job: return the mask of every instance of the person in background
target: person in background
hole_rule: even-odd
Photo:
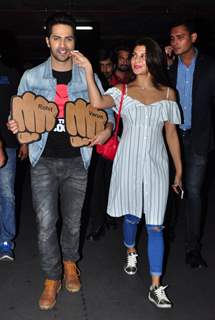
[[[116,55],[116,67],[115,71],[113,75],[115,80],[113,81],[112,82],[112,86],[116,85],[119,83],[127,83],[131,80],[130,61],[129,57],[130,49],[128,46],[123,45],[118,47],[114,49],[114,51]]]
[[[107,84],[102,86],[106,89],[115,85],[116,85],[117,81],[117,79],[114,73],[116,66],[116,57],[113,51],[106,49],[101,49],[99,52],[98,58],[99,66],[99,76],[102,75],[103,75],[107,82]]]
[[[207,263],[201,254],[202,209],[203,196],[202,194],[205,178],[208,159],[208,155],[214,146],[213,140],[214,140],[213,134],[212,113],[214,107],[215,91],[215,63],[214,59],[201,53],[196,47],[195,44],[198,36],[196,30],[195,24],[191,21],[176,21],[172,26],[170,32],[170,47],[167,49],[170,55],[170,48],[176,57],[177,57],[169,69],[169,78],[173,87],[177,89],[179,100],[183,115],[183,122],[178,130],[181,143],[182,153],[182,158],[184,166],[185,210],[185,218],[186,223],[185,227],[186,233],[185,260],[186,264],[192,268],[199,268],[206,267]]]
[[[100,155],[96,152],[96,148],[94,148],[92,158],[91,164],[89,170],[89,180],[87,208],[87,213],[89,218],[88,227],[87,240],[94,241],[100,240],[100,239],[105,233],[106,228],[116,228],[117,226],[115,219],[111,219],[107,214],[107,205],[109,190],[112,168],[113,161],[106,159]],[[116,63],[115,61],[114,54],[111,50],[101,49],[99,52],[99,70],[98,74],[100,79],[102,83],[103,88],[107,89],[117,83],[117,79],[114,75],[114,71]]]
[[[17,159],[17,153],[19,159],[24,160],[28,155],[28,149],[26,145],[19,145],[19,144],[15,136],[8,130],[7,126],[8,118],[10,114],[10,101],[12,96],[16,94],[19,80],[19,75],[16,70],[4,64],[0,61],[0,101],[1,105],[0,110],[0,126],[1,148],[1,155],[4,150],[5,158],[6,158],[4,166],[0,170],[0,261],[14,261],[14,240],[16,236],[16,221],[15,198],[15,192],[14,188],[15,182]]]

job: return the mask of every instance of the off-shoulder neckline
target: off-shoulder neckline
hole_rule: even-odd
[[[162,99],[158,101],[153,102],[149,104],[146,104],[140,101],[139,100],[132,97],[126,93],[125,96],[131,99],[132,100],[133,100],[139,103],[140,104],[141,104],[147,107],[150,106],[161,103],[162,102],[169,101],[167,102],[177,103],[176,101],[169,99]],[[116,87],[112,87],[117,90],[121,93],[123,92],[118,88]]]

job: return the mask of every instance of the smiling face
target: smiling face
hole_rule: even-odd
[[[70,56],[70,50],[74,50],[75,46],[74,31],[72,27],[68,25],[64,24],[56,24],[52,26],[52,31],[49,37],[46,38],[46,42],[50,50],[51,55],[53,63],[64,63],[71,59]]]
[[[175,54],[178,55],[183,55],[192,51],[193,49],[193,45],[195,42],[197,38],[197,34],[195,33],[190,33],[188,29],[184,25],[180,25],[180,26],[173,27],[171,30],[170,39],[170,43],[173,48]]]
[[[137,45],[134,49],[132,53],[131,63],[131,67],[134,74],[137,75],[144,75],[148,73],[148,68],[146,62],[146,47],[143,45]]]

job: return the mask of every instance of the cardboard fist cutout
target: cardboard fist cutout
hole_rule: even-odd
[[[104,130],[107,119],[107,113],[103,110],[99,110],[94,108],[88,103],[82,99],[78,99],[74,102],[67,102],[65,106],[65,124],[66,130],[70,136],[70,142],[73,147],[79,147],[88,145],[93,137],[99,133]]]
[[[56,118],[58,114],[58,108],[56,104],[47,100],[43,96],[38,96],[31,92],[27,91],[21,96],[12,96],[12,106],[11,111],[12,115],[12,119],[18,123],[18,131],[17,138],[20,143],[31,143],[41,139],[41,134],[45,132],[50,132],[55,128],[56,122]],[[70,136],[70,142],[73,147],[79,147],[88,145],[93,137],[103,130],[107,121],[107,116],[105,111],[95,109],[83,99],[78,99],[74,102],[69,101],[65,105],[65,126],[66,130]]]
[[[41,134],[47,131],[51,131],[55,127],[57,114],[58,114],[58,107],[54,102],[50,102],[41,96],[37,96],[31,92],[26,92],[21,96],[12,96],[12,119],[18,123],[18,131],[17,138],[20,143],[30,143],[38,140],[41,138]]]

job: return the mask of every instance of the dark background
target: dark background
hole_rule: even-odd
[[[21,69],[25,63],[30,62],[34,65],[38,64],[46,58],[49,53],[45,45],[43,30],[44,23],[47,17],[56,11],[68,11],[73,14],[79,25],[83,25],[90,24],[94,26],[94,31],[81,31],[77,32],[77,47],[95,61],[97,52],[99,47],[110,47],[118,45],[122,41],[130,42],[144,35],[152,36],[156,40],[162,45],[168,44],[168,39],[169,25],[179,17],[183,17],[195,20],[198,27],[199,35],[198,45],[202,50],[215,56],[215,25],[214,21],[215,13],[215,0],[175,0],[171,1],[165,0],[126,0],[122,1],[110,0],[91,0],[83,1],[55,0],[0,0],[0,52],[3,58],[9,64],[16,66]]]
[[[169,283],[168,293],[174,304],[174,308],[170,310],[158,310],[148,303],[147,295],[150,279],[148,273],[146,233],[143,233],[138,245],[139,261],[139,269],[136,277],[128,277],[122,270],[125,254],[122,244],[121,224],[117,230],[107,230],[105,236],[99,241],[95,243],[86,242],[83,251],[83,260],[78,264],[81,271],[82,286],[81,293],[72,295],[61,289],[56,306],[51,312],[40,312],[37,302],[41,293],[43,278],[40,270],[37,246],[37,233],[35,217],[32,206],[29,171],[24,175],[25,164],[18,162],[17,196],[18,202],[18,234],[15,251],[16,259],[14,264],[0,263],[0,320],[72,320],[143,320],[215,320],[214,287],[213,283],[215,266],[214,249],[214,233],[215,217],[214,213],[215,185],[214,153],[210,156],[206,183],[208,191],[205,198],[206,202],[204,214],[205,226],[202,253],[207,262],[209,267],[203,270],[191,270],[184,264],[184,215],[179,215],[177,225],[175,242],[171,243],[164,284]],[[0,0],[0,51],[3,59],[9,63],[18,67],[22,72],[24,63],[30,62],[36,65],[45,59],[49,54],[43,36],[43,26],[47,16],[55,11],[70,10],[80,24],[93,23],[95,27],[95,32],[78,32],[78,47],[96,61],[97,47],[118,45],[121,40],[131,41],[143,35],[150,35],[163,45],[168,44],[168,34],[169,24],[180,16],[196,19],[199,27],[199,41],[198,46],[203,50],[215,56],[215,0],[181,1],[132,0],[128,1],[103,0],[68,1],[64,0]]]

